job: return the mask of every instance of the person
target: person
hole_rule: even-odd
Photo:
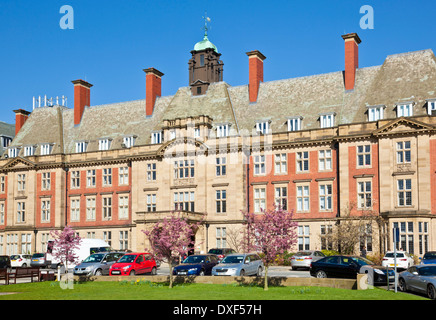
[[[367,253],[366,248],[364,245],[363,248],[361,250],[361,257],[364,257],[365,258]]]

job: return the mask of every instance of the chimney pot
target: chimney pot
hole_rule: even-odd
[[[344,78],[345,86],[345,90],[353,90],[355,85],[355,78],[356,70],[358,67],[358,46],[361,42],[361,40],[357,34],[358,33],[352,33],[343,35],[342,36],[345,42],[345,74]]]
[[[28,118],[28,117],[30,114],[31,113],[23,109],[19,109],[17,110],[13,110],[15,114],[15,135],[17,135],[20,130]]]
[[[90,89],[93,85],[83,80],[82,79],[71,81],[74,85],[74,125],[79,125],[81,121],[85,107],[90,105]]]
[[[161,96],[161,77],[165,74],[154,68],[149,68],[143,70],[146,74],[146,116],[152,116],[156,99],[156,98]]]
[[[266,58],[259,50],[255,50],[246,53],[249,58],[249,99],[250,103],[258,101],[257,100],[259,87],[261,82],[263,82],[263,62]]]

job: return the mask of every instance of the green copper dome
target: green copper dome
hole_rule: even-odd
[[[217,47],[211,42],[209,40],[207,36],[207,34],[206,33],[202,41],[198,42],[195,44],[194,49],[195,51],[199,51],[204,50],[209,48],[214,49],[214,51],[218,53]]]

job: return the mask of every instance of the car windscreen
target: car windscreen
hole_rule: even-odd
[[[365,258],[361,257],[351,257],[351,259],[357,263],[362,266],[365,265],[372,265],[375,264],[371,261]]]
[[[244,261],[244,257],[243,255],[239,255],[237,256],[226,256],[222,261],[223,264],[227,263],[230,264],[238,264],[243,262]]]
[[[90,250],[90,254],[92,254],[100,252],[107,252],[111,251],[111,248],[109,247],[91,247]]]
[[[135,255],[125,255],[119,259],[118,262],[119,263],[129,263],[134,262],[137,256]]]
[[[210,249],[208,252],[208,253],[213,254],[220,254],[224,251],[221,249]]]
[[[436,252],[428,252],[424,255],[423,259],[436,259]]]
[[[425,266],[427,267],[423,267],[419,268],[419,274],[422,276],[436,276],[436,267],[434,266]]]
[[[39,253],[35,254],[31,257],[34,258],[41,258],[45,256],[46,255],[42,253]]]
[[[0,256],[0,261],[4,262],[2,261],[8,261],[8,257],[2,256]]]
[[[103,254],[94,254],[89,256],[82,262],[85,263],[92,263],[101,262],[105,255]]]
[[[390,252],[386,253],[385,257],[388,258],[394,258],[394,252]],[[398,253],[397,251],[396,255],[397,259],[399,257],[404,257],[404,253]]]
[[[193,263],[201,263],[205,261],[205,257],[203,256],[188,256],[182,263],[186,264]]]
[[[294,255],[297,256],[310,256],[311,254],[311,252],[308,252],[304,251],[302,252],[298,252]]]

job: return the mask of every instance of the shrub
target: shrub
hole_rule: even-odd
[[[337,251],[333,250],[321,250],[322,253],[327,256],[337,255],[341,254]]]

